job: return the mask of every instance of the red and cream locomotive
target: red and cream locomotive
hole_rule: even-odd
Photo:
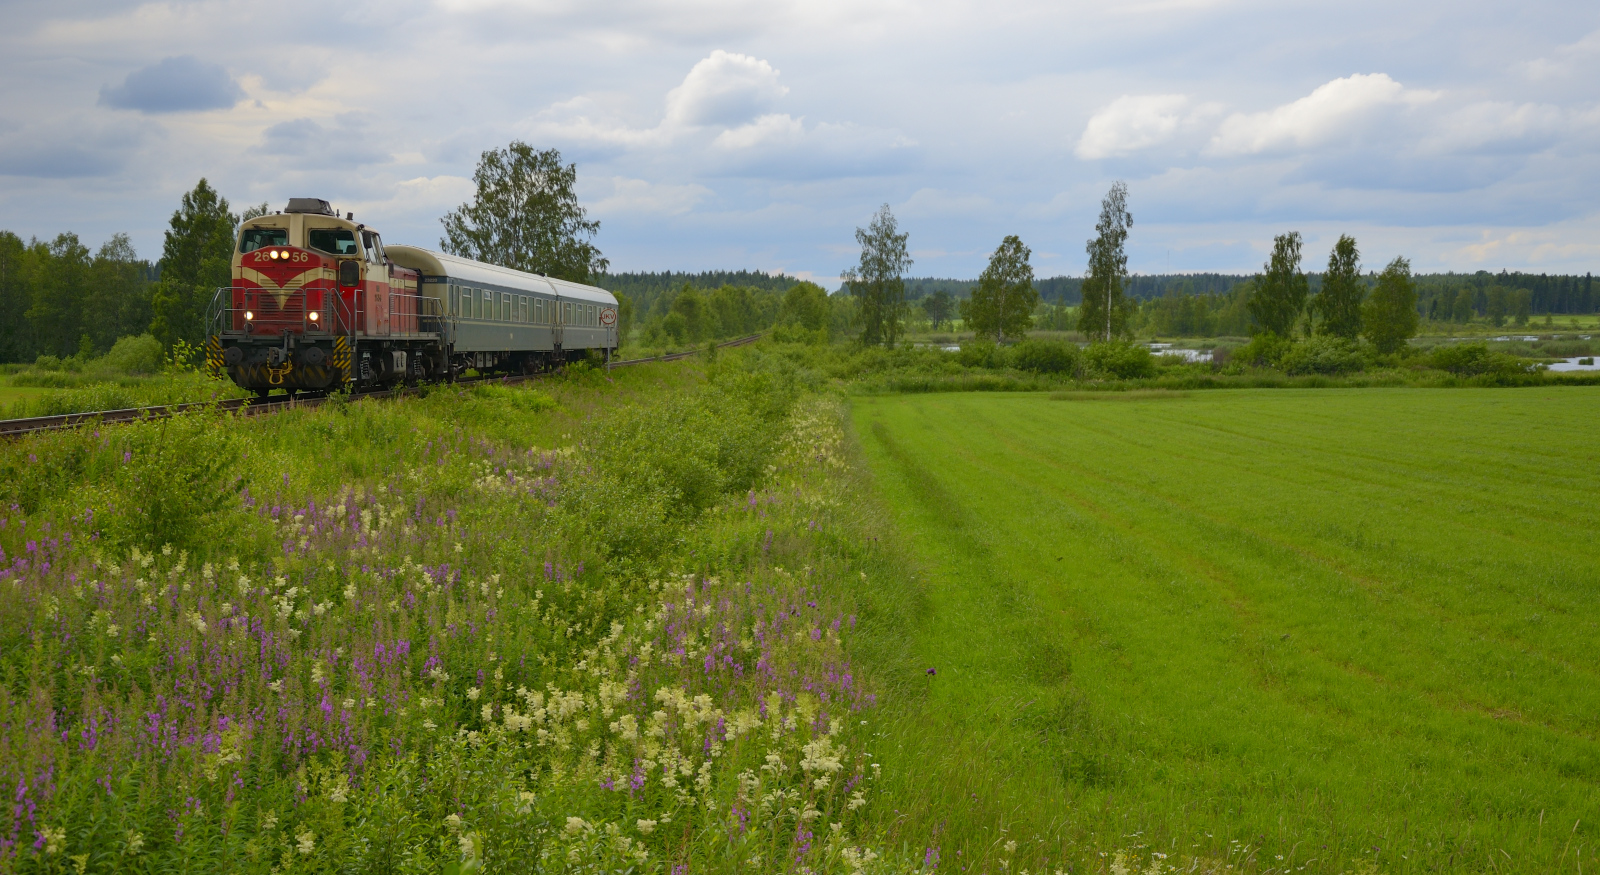
[[[602,289],[408,246],[385,246],[379,234],[319,199],[292,198],[284,210],[242,222],[232,262],[232,286],[218,290],[211,306],[206,351],[208,367],[263,397],[277,387],[292,393],[393,384],[399,381],[450,378],[466,370],[536,372],[592,349],[609,355],[618,347],[616,298]]]

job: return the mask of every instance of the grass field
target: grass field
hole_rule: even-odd
[[[1226,863],[1248,870],[1578,872],[1591,862],[1600,802],[1600,563],[1597,559],[1600,391],[1580,388],[1520,390],[1368,390],[1020,395],[974,393],[856,399],[853,422],[874,480],[924,586],[910,649],[932,671],[883,753],[906,834],[934,835],[943,859],[983,867],[1006,857],[1044,862],[1118,848]]]

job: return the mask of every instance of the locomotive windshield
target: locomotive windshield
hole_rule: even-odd
[[[353,232],[347,229],[314,229],[308,229],[308,244],[310,248],[336,255],[358,255],[357,241]]]
[[[288,239],[288,233],[287,229],[263,227],[246,228],[242,233],[240,240],[240,253],[248,253],[267,246],[280,246],[287,245]]]

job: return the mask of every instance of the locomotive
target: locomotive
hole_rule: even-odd
[[[205,352],[208,370],[264,397],[274,388],[296,393],[379,387],[409,380],[452,379],[465,371],[532,373],[558,366],[568,358],[594,350],[608,358],[619,346],[616,297],[603,289],[409,246],[385,246],[379,234],[318,198],[291,198],[284,210],[243,221],[232,257],[231,285],[217,290],[209,309]]]

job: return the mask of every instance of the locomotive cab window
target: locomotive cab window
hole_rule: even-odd
[[[267,246],[283,246],[288,245],[288,229],[262,227],[246,228],[241,235],[239,249],[240,253],[248,253]]]
[[[308,244],[310,248],[331,254],[352,256],[360,254],[354,233],[348,229],[326,228],[314,228],[308,230]]]
[[[382,248],[381,240],[378,234],[370,231],[362,231],[362,242],[367,260],[372,263],[381,264],[384,258]]]

